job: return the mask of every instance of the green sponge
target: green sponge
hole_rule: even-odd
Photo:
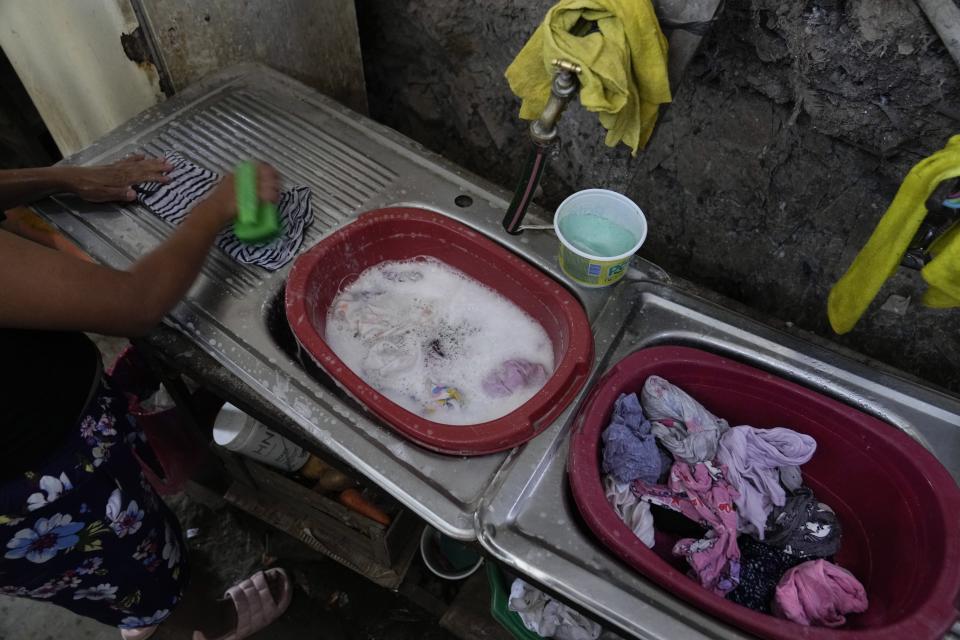
[[[234,233],[240,241],[248,244],[261,243],[271,240],[280,234],[280,225],[276,204],[268,202],[259,202],[257,195],[257,182],[256,168],[253,162],[246,161],[236,167],[234,176],[237,206],[237,216],[234,226]]]

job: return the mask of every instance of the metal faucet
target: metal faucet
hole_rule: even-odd
[[[515,235],[520,234],[524,228],[521,224],[541,178],[548,150],[558,137],[557,123],[563,111],[580,87],[578,75],[581,71],[581,66],[558,58],[551,62],[556,70],[551,87],[551,94],[544,109],[538,119],[534,120],[529,127],[529,134],[534,144],[528,156],[521,178],[509,207],[503,220],[503,227],[509,233]]]
[[[930,248],[938,238],[942,237],[956,225],[960,223],[960,208],[952,204],[960,191],[960,179],[952,181],[952,186],[949,190],[953,195],[945,201],[941,202],[941,198],[937,197],[938,190],[926,203],[927,215],[915,235],[901,261],[900,265],[909,269],[920,270],[933,258],[930,252]]]

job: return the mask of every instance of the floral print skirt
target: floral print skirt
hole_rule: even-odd
[[[127,413],[127,399],[112,389],[106,376],[68,440],[34,470],[0,485],[0,594],[53,602],[76,613],[116,627],[131,628],[154,625],[168,617],[181,598],[188,579],[185,549],[177,519],[148,483],[137,460],[153,461],[153,457],[133,417]]]

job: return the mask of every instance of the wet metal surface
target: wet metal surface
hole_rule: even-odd
[[[704,615],[640,577],[597,543],[579,519],[566,485],[567,437],[576,402],[543,434],[512,452],[472,458],[448,457],[422,450],[374,421],[323,376],[303,365],[283,314],[282,293],[287,269],[270,274],[255,267],[242,267],[216,253],[207,261],[201,277],[169,319],[193,344],[182,355],[200,348],[299,432],[299,441],[329,449],[443,532],[461,539],[478,538],[490,554],[564,599],[641,638],[743,638],[743,634]],[[398,203],[420,206],[453,216],[506,246],[564,283],[556,265],[554,235],[539,231],[508,238],[499,225],[510,194],[462,171],[396,133],[354,113],[280,75],[256,66],[242,66],[227,71],[152,109],[68,161],[86,164],[108,161],[141,149],[155,153],[174,147],[207,167],[223,172],[248,155],[276,164],[288,185],[305,184],[313,188],[316,219],[302,250],[364,211]],[[696,295],[652,265],[638,260],[630,281],[608,290],[592,291],[571,287],[591,318],[596,344],[595,376],[628,353],[647,346],[670,344],[699,347],[774,373],[841,400],[881,418],[921,440],[960,479],[960,401],[834,349],[783,332]],[[36,207],[98,260],[123,268],[164,239],[172,229],[139,206],[90,205],[60,197]],[[544,212],[532,209],[533,223]]]
[[[278,168],[287,185],[308,185],[312,188],[315,219],[307,234],[302,251],[364,211],[390,205],[409,204],[445,213],[500,241],[563,282],[554,258],[556,243],[552,235],[530,233],[507,239],[499,224],[506,205],[502,191],[469,176],[406,139],[279,74],[255,65],[244,65],[223,73],[148,111],[68,161],[79,164],[107,162],[137,150],[155,154],[174,148],[201,165],[223,173],[245,157],[267,160]],[[461,539],[475,539],[474,512],[485,489],[510,459],[509,453],[467,458],[451,457],[425,451],[374,421],[322,375],[311,375],[302,363],[283,314],[282,293],[288,267],[272,273],[256,267],[239,265],[215,251],[186,300],[172,312],[169,320],[270,405],[299,426],[304,441],[327,449],[367,476],[439,530]],[[43,202],[36,208],[99,261],[124,268],[166,238],[173,228],[138,205],[89,205],[67,197]],[[578,292],[591,318],[597,317],[608,299],[605,292]]]

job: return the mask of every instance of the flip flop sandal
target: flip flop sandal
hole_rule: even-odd
[[[156,631],[159,625],[151,625],[153,626],[128,629],[120,629],[122,640],[146,640],[152,636]]]
[[[292,590],[289,576],[283,569],[274,568],[266,571],[258,572],[227,590],[226,595],[233,600],[237,613],[237,626],[234,631],[215,639],[210,639],[200,631],[194,631],[193,640],[242,640],[263,629],[282,615],[288,607],[292,598]],[[267,576],[281,576],[282,587],[277,601],[274,601],[267,578]]]

